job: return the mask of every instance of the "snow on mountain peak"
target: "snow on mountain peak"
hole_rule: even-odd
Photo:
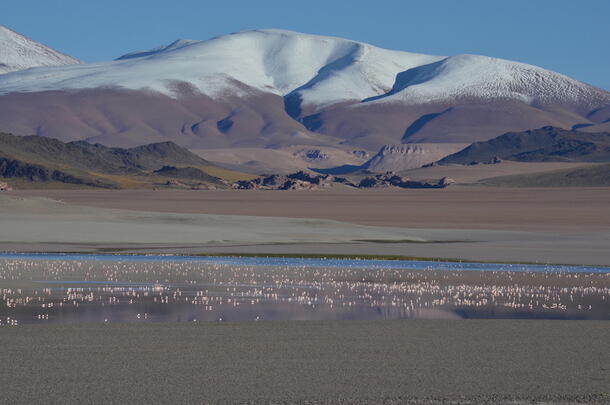
[[[593,105],[609,101],[608,93],[563,75],[532,65],[479,55],[462,54],[445,58],[432,64],[419,66],[399,74],[392,90],[384,96],[375,98],[375,102],[399,102],[403,104],[418,104],[437,101],[473,98],[486,99],[515,99],[529,104],[570,103],[589,102]]]
[[[367,44],[339,38],[304,34],[282,30],[266,29],[240,32],[201,41],[180,41],[148,51],[135,52],[122,56],[116,61],[50,69],[39,69],[5,77],[0,80],[0,93],[107,87],[119,87],[136,90],[147,89],[174,96],[174,82],[187,82],[194,88],[212,97],[219,97],[228,93],[239,96],[244,96],[244,87],[283,96],[296,91],[305,103],[324,105],[349,99],[357,100],[382,94],[390,89],[397,74],[403,70],[434,61],[441,57],[380,49]]]
[[[308,105],[317,110],[336,103],[367,101],[376,103],[395,102],[414,104],[461,98],[507,98],[532,103],[572,102],[588,98],[596,102],[600,97],[608,102],[608,93],[562,75],[530,65],[477,55],[436,56],[389,50],[350,40],[274,29],[260,29],[229,34],[202,41],[180,40],[155,49],[130,53],[110,62],[28,70],[0,77],[0,93],[115,87],[137,90],[146,89],[177,97],[175,82],[186,82],[194,89],[213,98],[229,95],[240,97],[254,91],[276,94],[297,101],[297,109]]]
[[[185,40],[179,39],[166,46],[163,45],[149,50],[143,51],[137,51],[128,53],[119,57],[115,60],[121,60],[137,58],[149,56],[179,49],[192,44],[197,43],[202,41],[190,40]]]
[[[76,59],[63,54],[30,39],[0,24],[0,74],[42,66],[54,66],[76,64],[81,63]]]

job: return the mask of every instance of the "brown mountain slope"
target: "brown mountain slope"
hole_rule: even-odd
[[[181,98],[172,98],[158,93],[113,89],[96,89],[71,92],[53,91],[38,93],[23,93],[0,96],[0,127],[4,131],[20,135],[33,133],[66,141],[85,140],[112,146],[129,147],[157,142],[170,141],[185,147],[195,149],[236,147],[261,147],[279,145],[314,145],[337,144],[339,140],[311,132],[285,113],[282,97],[258,92],[247,98],[241,99],[228,97],[222,100],[213,100],[207,96],[185,92]]]
[[[20,135],[33,133],[66,141],[81,140],[113,146],[129,147],[156,142],[171,141],[188,148],[201,149],[239,147],[278,148],[297,145],[327,146],[340,145],[375,150],[386,144],[407,143],[468,143],[487,140],[508,131],[518,131],[550,125],[567,129],[581,125],[607,125],[604,121],[597,123],[564,107],[534,107],[518,101],[500,100],[484,103],[475,100],[463,101],[459,104],[429,103],[422,105],[405,105],[394,103],[362,103],[334,106],[296,120],[285,111],[283,97],[252,91],[249,97],[213,99],[202,94],[185,93],[182,97],[172,98],[158,93],[113,89],[93,89],[78,91],[53,91],[37,93],[22,93],[0,96],[0,129]]]

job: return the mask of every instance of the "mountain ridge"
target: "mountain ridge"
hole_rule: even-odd
[[[489,139],[509,131],[518,131],[550,125],[565,128],[587,126],[590,132],[609,124],[610,93],[557,73],[531,65],[478,55],[435,56],[383,49],[361,42],[345,39],[269,29],[244,31],[202,41],[178,40],[167,46],[126,54],[114,61],[48,68],[36,68],[0,75],[0,129],[20,135],[35,133],[67,141],[84,140],[115,146],[127,147],[169,140],[190,149],[236,148],[240,147],[275,148],[303,145],[361,148],[372,152],[387,144],[412,143],[470,143]]]
[[[564,75],[524,63],[478,55],[435,56],[380,48],[364,43],[336,37],[327,37],[282,30],[262,29],[246,31],[220,36],[207,40],[178,40],[166,46],[124,55],[113,61],[87,64],[70,69],[30,72],[27,77],[28,82],[17,83],[6,78],[4,83],[0,82],[0,92],[14,91],[25,92],[41,90],[80,89],[114,86],[135,90],[148,88],[173,97],[180,95],[174,89],[154,81],[188,81],[203,94],[214,97],[226,90],[238,91],[227,77],[244,84],[249,88],[282,96],[300,94],[306,104],[327,105],[352,100],[369,102],[386,101],[397,101],[417,104],[446,99],[476,97],[510,98],[530,103],[555,102],[571,102],[574,98],[599,97],[610,103],[607,93]],[[151,65],[161,63],[165,58],[176,70],[175,74]],[[341,96],[334,98],[329,93],[336,92],[340,84],[346,85]],[[117,71],[110,76],[103,73],[110,69]],[[215,56],[218,60],[211,61],[209,56]],[[228,62],[239,62],[233,66]]]

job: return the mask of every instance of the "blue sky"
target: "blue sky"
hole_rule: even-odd
[[[317,34],[345,37],[387,48],[434,54],[450,55],[464,53],[482,54],[530,63],[563,73],[594,85],[610,90],[610,0],[513,0],[509,1],[493,0],[367,0],[336,1],[330,0],[281,1],[275,0],[213,1],[107,0],[103,1],[77,0],[1,0],[0,5],[0,23],[63,52],[86,61],[110,60],[132,50],[147,49],[179,39],[205,39],[226,33],[255,28],[280,28]]]

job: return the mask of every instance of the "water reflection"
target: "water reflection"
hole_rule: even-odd
[[[556,271],[480,271],[386,268],[301,266],[290,265],[260,266],[238,265],[221,261],[174,261],[167,257],[165,261],[79,260],[27,260],[15,258],[0,260],[0,326],[37,323],[117,322],[181,322],[309,319],[394,319],[417,318],[515,318],[610,319],[610,274]]]

